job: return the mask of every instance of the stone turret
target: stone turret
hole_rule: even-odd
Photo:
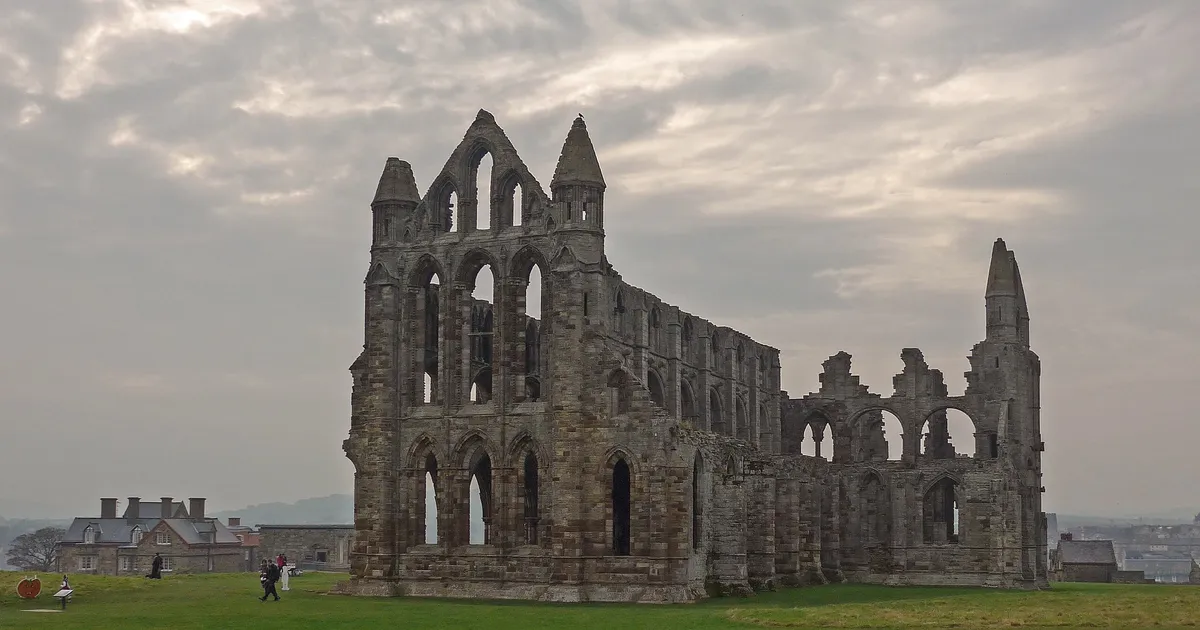
[[[560,226],[599,231],[603,231],[603,199],[606,186],[595,151],[582,116],[580,114],[574,121],[565,141],[550,185],[557,216],[561,219]]]
[[[415,228],[411,225],[413,212],[420,202],[420,197],[413,172],[410,164],[395,157],[389,157],[379,181],[375,195],[371,204],[374,221],[374,246],[385,246],[407,241],[411,236]]]
[[[1003,239],[996,239],[993,249],[985,294],[987,317],[987,336],[988,340],[1015,342],[1028,346],[1029,341],[1028,310],[1025,299],[1025,295],[1014,253],[1007,250]]]

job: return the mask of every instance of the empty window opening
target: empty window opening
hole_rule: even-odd
[[[714,366],[718,360],[719,361],[721,346],[721,341],[716,331],[714,330],[710,338],[710,349]]]
[[[925,543],[934,544],[956,544],[960,541],[958,486],[950,477],[943,477],[926,492],[923,502],[923,538]]]
[[[539,477],[538,462],[534,453],[530,452],[526,456],[524,464],[524,481],[523,485],[524,497],[525,544],[538,544],[539,508]]]
[[[489,533],[491,520],[492,490],[492,473],[490,459],[486,453],[479,452],[475,456],[470,475],[469,496],[469,544],[478,545],[490,543]]]
[[[544,353],[542,334],[545,318],[542,307],[542,273],[539,265],[535,263],[530,269],[526,280],[523,303],[524,333],[524,396],[527,401],[540,401],[540,385],[542,369],[542,357]]]
[[[710,391],[709,402],[710,430],[721,435],[729,435],[729,428],[726,424],[721,403],[721,398],[719,393],[715,388]]]
[[[976,454],[975,427],[969,416],[957,409],[943,409],[930,414],[922,424],[920,454],[925,457],[933,459],[953,459],[960,455],[971,456]]]
[[[509,206],[509,211],[511,214],[511,225],[518,228],[524,224],[524,199],[522,189],[519,183],[515,183],[511,194],[508,199]]]
[[[692,549],[699,549],[701,545],[701,528],[702,524],[701,509],[700,483],[702,468],[700,454],[696,454],[693,468],[691,508],[692,506]]]
[[[424,483],[426,503],[424,528],[425,532],[424,540],[426,544],[438,544],[438,511],[436,487],[437,469],[436,460],[431,453],[426,460]]]
[[[443,220],[446,233],[454,233],[458,232],[458,219],[457,214],[459,211],[459,201],[457,191],[451,190],[447,196],[446,204],[443,209]]]
[[[422,403],[433,404],[439,402],[438,390],[439,360],[439,350],[441,342],[440,311],[440,290],[441,280],[436,272],[430,271],[422,287],[422,294],[419,305],[422,309],[423,315],[419,336],[420,344],[417,355],[423,374]]]
[[[882,410],[872,410],[860,415],[854,426],[855,461],[900,461],[903,457],[904,449],[903,426],[899,418],[892,411]]]
[[[589,295],[586,291],[583,296],[583,312],[584,316],[589,316]]]
[[[802,426],[802,437],[800,445],[800,454],[802,455],[827,459],[822,451],[827,432],[827,421],[822,417],[812,417]]]
[[[470,301],[468,343],[470,350],[470,362],[469,371],[470,383],[469,402],[479,404],[491,401],[494,349],[494,313],[493,306],[494,284],[494,275],[490,264],[485,264],[476,273]]]
[[[652,370],[648,372],[648,388],[651,400],[655,405],[661,408],[666,408],[663,384],[657,373]]]
[[[393,226],[393,219],[390,215],[384,218],[383,234],[383,238],[386,240],[392,238]]]
[[[435,402],[435,376],[428,371],[424,373],[423,393],[424,391],[423,401],[426,405]]]
[[[480,230],[488,230],[491,226],[491,209],[493,160],[489,153],[484,153],[476,167],[475,174],[475,184],[476,214],[475,229]]]
[[[988,452],[990,458],[999,458],[998,437],[996,433],[987,433],[988,443]]]
[[[631,481],[630,470],[624,459],[618,459],[613,467],[611,496],[612,502],[612,550],[615,555],[622,556],[630,555],[631,521],[630,509]]]

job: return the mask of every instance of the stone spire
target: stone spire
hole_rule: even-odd
[[[601,171],[595,151],[581,113],[574,121],[565,141],[550,186],[575,183],[597,185],[602,188],[606,186]]]
[[[391,202],[410,202],[415,204],[420,202],[420,196],[418,192],[413,172],[410,164],[395,157],[389,157],[382,173],[372,205]]]
[[[1017,292],[1018,279],[1016,273],[1015,256],[1007,250],[1003,239],[998,238],[995,242],[992,254],[985,297],[1002,296],[1015,296]]]

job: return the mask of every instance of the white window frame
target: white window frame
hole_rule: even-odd
[[[160,531],[156,533],[156,539],[155,541],[156,545],[168,546],[171,545],[171,538],[169,533],[164,531]]]
[[[90,524],[83,530],[83,544],[95,544],[96,540],[96,532],[94,528]]]
[[[121,556],[120,563],[120,571],[133,571],[136,569],[135,556]]]
[[[78,557],[79,571],[95,571],[97,564],[97,556],[93,555],[82,555]]]
[[[172,558],[167,556],[160,556],[162,560],[162,565],[161,570],[165,572],[173,571],[172,562]]]
[[[131,544],[136,545],[140,543],[144,535],[144,533],[140,527],[141,526],[135,526],[131,532]]]

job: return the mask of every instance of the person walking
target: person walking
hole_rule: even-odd
[[[266,601],[267,598],[273,596],[276,602],[280,600],[275,586],[280,577],[280,570],[277,564],[271,563],[266,565],[265,570],[265,574],[262,578],[264,589],[264,594],[259,601]]]

